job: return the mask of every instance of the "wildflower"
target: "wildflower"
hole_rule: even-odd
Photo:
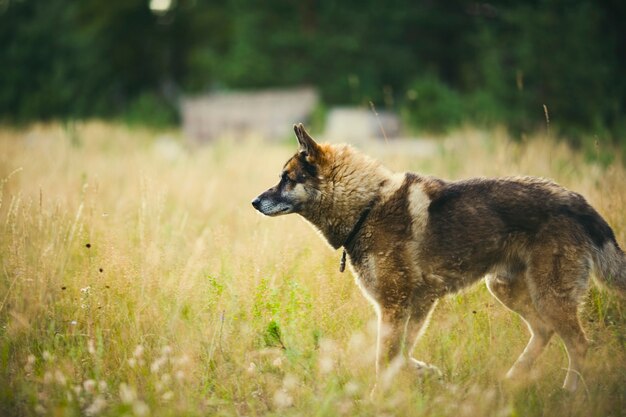
[[[282,359],[281,357],[277,357],[272,363],[273,366],[279,368],[282,366]]]
[[[152,373],[158,373],[161,368],[165,363],[166,362],[166,358],[161,356],[161,357],[158,358],[151,364],[150,369]]]
[[[57,383],[61,385],[65,385],[67,381],[65,376],[60,370],[56,370],[54,374],[55,379]]]
[[[137,362],[135,358],[130,358],[127,360],[129,367],[134,368],[136,366]]]
[[[44,375],[44,384],[50,384],[53,380],[53,376],[51,372],[47,371],[46,371]]]
[[[35,412],[38,414],[44,415],[46,414],[46,410],[45,407],[40,404],[37,404],[35,407]]]
[[[100,395],[98,395],[94,400],[90,406],[85,409],[85,414],[88,416],[94,416],[101,413],[104,409],[106,406],[106,401],[104,397]]]
[[[345,400],[340,401],[337,406],[337,411],[338,411],[340,415],[352,415],[354,406],[353,402],[349,400]]]
[[[285,389],[279,389],[274,393],[273,400],[274,405],[278,408],[285,408],[293,406],[293,399]]]
[[[292,374],[288,374],[284,377],[283,382],[283,388],[286,390],[292,390],[296,388],[297,388],[299,381],[298,377]]]
[[[344,386],[344,390],[346,394],[350,396],[354,396],[358,394],[359,390],[359,384],[354,381],[350,381]]]
[[[172,353],[172,348],[168,345],[166,345],[161,348],[161,352],[163,356],[167,356]]]
[[[87,346],[89,354],[94,355],[95,355],[96,351],[95,347],[95,343],[94,343],[93,339],[89,339],[88,341],[88,345]]]
[[[42,355],[42,356],[45,361],[49,362],[53,361],[54,357],[46,350],[45,350]]]
[[[185,374],[182,370],[178,370],[175,374],[175,378],[180,382],[185,379]]]
[[[108,388],[107,383],[106,381],[102,380],[98,382],[98,387],[100,392],[106,392],[107,388]]]
[[[188,364],[190,360],[189,356],[186,354],[184,354],[179,357],[172,360],[173,363],[180,366],[183,366]]]
[[[119,387],[119,394],[120,398],[123,403],[128,404],[132,403],[135,399],[136,397],[136,393],[133,387],[131,387],[125,383],[121,383]]]
[[[92,393],[95,391],[96,385],[96,381],[92,379],[88,379],[83,382],[83,386],[86,392]]]
[[[367,340],[364,334],[359,332],[360,333],[354,333],[351,337],[349,341],[349,349],[352,351],[357,352],[361,351],[365,348],[367,344]]]
[[[327,356],[321,356],[319,360],[319,366],[320,372],[325,374],[329,373],[333,370],[334,366],[334,361],[331,357]]]
[[[337,352],[338,350],[337,344],[332,340],[330,339],[322,339],[320,342],[320,350],[327,353],[331,354]]]
[[[77,321],[75,320],[73,320],[69,323],[73,326],[76,326],[77,325]]]
[[[161,378],[161,382],[166,385],[170,383],[172,379],[171,375],[168,373],[164,373]]]
[[[251,362],[248,367],[246,371],[250,374],[254,374],[256,371],[257,367],[255,363],[253,362]]]
[[[164,401],[168,401],[172,399],[174,395],[172,391],[166,391],[162,396],[162,398]]]
[[[148,406],[145,402],[141,401],[138,400],[133,403],[133,411],[136,416],[141,417],[148,415],[150,411]]]
[[[25,366],[24,367],[25,372],[27,373],[31,373],[33,370],[33,366],[36,360],[35,356],[31,354],[27,357],[27,361]]]
[[[134,351],[133,356],[136,358],[141,358],[144,352],[144,347],[140,344],[141,345],[137,345]]]

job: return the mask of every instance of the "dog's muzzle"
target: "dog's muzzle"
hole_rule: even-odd
[[[284,201],[277,201],[262,194],[256,198],[252,201],[252,205],[256,210],[265,215],[270,216],[276,216],[291,213],[293,210],[293,205]]]

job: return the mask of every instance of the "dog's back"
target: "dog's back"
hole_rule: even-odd
[[[428,209],[428,217],[419,261],[421,265],[429,264],[433,270],[447,270],[454,276],[462,276],[464,282],[480,278],[495,268],[507,269],[525,267],[533,252],[548,250],[556,256],[562,253],[574,251],[581,254],[585,261],[596,266],[598,278],[610,280],[619,290],[624,291],[623,283],[626,279],[616,279],[626,269],[617,267],[624,259],[613,232],[607,223],[585,200],[582,196],[547,180],[529,177],[495,179],[476,179],[454,182],[438,182],[425,187],[431,199]]]

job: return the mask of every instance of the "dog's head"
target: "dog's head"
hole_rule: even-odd
[[[324,162],[324,149],[311,138],[304,128],[302,124],[294,125],[294,129],[299,145],[299,151],[286,162],[280,174],[280,180],[278,184],[264,192],[252,201],[252,205],[260,212],[269,216],[276,216],[291,213],[301,213],[303,209],[313,206],[320,197],[320,170]]]

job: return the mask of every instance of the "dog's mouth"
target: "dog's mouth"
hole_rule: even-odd
[[[281,202],[276,203],[267,199],[260,199],[258,198],[252,201],[253,207],[261,213],[268,216],[277,216],[291,213],[293,210],[293,206],[285,203]]]

